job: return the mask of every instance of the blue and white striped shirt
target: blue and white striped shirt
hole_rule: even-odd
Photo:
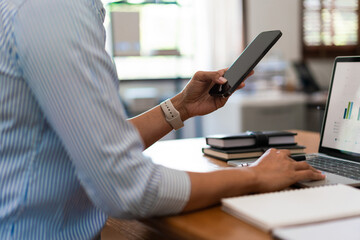
[[[190,181],[187,173],[156,165],[142,154],[143,147],[141,138],[135,128],[128,122],[118,95],[118,84],[116,72],[111,59],[105,51],[105,34],[103,26],[104,10],[100,0],[0,0],[0,239],[90,239],[97,236],[103,227],[108,215],[121,218],[130,218],[179,213],[189,198],[190,190]]]

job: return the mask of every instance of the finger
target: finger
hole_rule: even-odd
[[[245,87],[245,80],[254,74],[254,70],[252,70],[247,76],[244,80],[237,88],[237,90],[241,89],[241,88]]]
[[[208,79],[212,79],[210,80],[215,84],[219,84],[221,85],[226,83],[227,81],[227,79],[223,77],[226,70],[227,69],[223,69],[215,72],[208,72],[209,76],[208,74]]]
[[[311,170],[318,173],[322,173],[322,171],[318,170],[315,168],[311,166],[311,165],[304,161],[300,162],[295,162],[295,170]]]
[[[218,73],[220,76],[218,79],[216,75],[215,77],[216,78],[212,81],[218,84],[222,84],[221,85],[226,83],[227,81],[227,79],[223,77],[225,73],[228,69],[228,68],[223,69],[219,70],[215,73]],[[243,81],[237,88],[237,90],[242,88],[245,87],[245,83]],[[249,77],[254,74],[254,70],[252,70],[247,76],[244,81]]]
[[[237,91],[238,90],[245,87],[245,83],[243,82],[237,87]]]
[[[298,183],[298,181],[309,180],[321,180],[325,179],[326,176],[324,174],[317,172],[315,172],[311,170],[302,170],[304,171],[300,171],[296,172],[296,179]]]
[[[223,68],[225,69],[221,69],[217,71],[218,73],[219,74],[221,75],[219,76],[224,76],[225,72],[229,69],[227,68]]]
[[[315,172],[318,172],[318,170],[317,170],[307,163],[308,162],[303,161],[301,162],[296,162],[294,163],[295,169],[296,170],[311,170]]]
[[[209,81],[217,83],[217,81],[222,75],[218,72],[220,71],[199,71],[195,73],[194,77],[198,80],[204,82],[209,82]]]
[[[227,81],[227,79],[223,77],[219,77],[219,78],[214,79],[214,82],[218,84],[222,84],[221,85],[226,83]]]

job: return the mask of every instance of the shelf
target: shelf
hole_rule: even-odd
[[[131,0],[127,1],[117,1],[111,2],[108,4],[113,5],[122,4],[133,5],[137,5],[154,4],[173,4],[177,5],[178,3],[177,1],[173,1],[159,0],[143,0],[145,1],[139,0],[134,0],[130,1]]]

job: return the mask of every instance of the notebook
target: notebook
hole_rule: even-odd
[[[333,185],[309,188],[305,188],[269,193],[252,195],[222,199],[222,210],[267,232],[271,232],[274,229],[301,225],[305,224],[322,222],[331,220],[348,218],[349,217],[360,216],[360,190],[346,185],[339,184]]]
[[[289,227],[276,229],[272,231],[272,234],[275,239],[288,240],[309,240],[313,239],[320,240],[337,240],[341,239],[348,240],[360,240],[360,217],[354,217],[352,218],[341,219],[325,222]]]
[[[323,120],[318,154],[311,154],[307,156],[309,164],[320,170],[324,171],[326,176],[326,180],[299,183],[302,186],[312,186],[327,185],[337,183],[341,183],[354,186],[360,186],[360,91],[360,57],[337,57],[334,62],[328,98]]]

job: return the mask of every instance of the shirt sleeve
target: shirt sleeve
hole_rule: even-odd
[[[15,23],[16,28],[15,33],[19,62],[23,72],[23,78],[27,81],[51,126],[60,138],[75,166],[78,177],[83,187],[94,204],[111,216],[124,218],[145,217],[177,213],[182,210],[190,196],[190,180],[186,172],[166,168],[155,164],[142,154],[142,141],[137,131],[127,120],[117,90],[117,75],[111,59],[105,51],[105,33],[95,0],[64,0],[60,1],[38,0],[26,1],[19,11]]]

